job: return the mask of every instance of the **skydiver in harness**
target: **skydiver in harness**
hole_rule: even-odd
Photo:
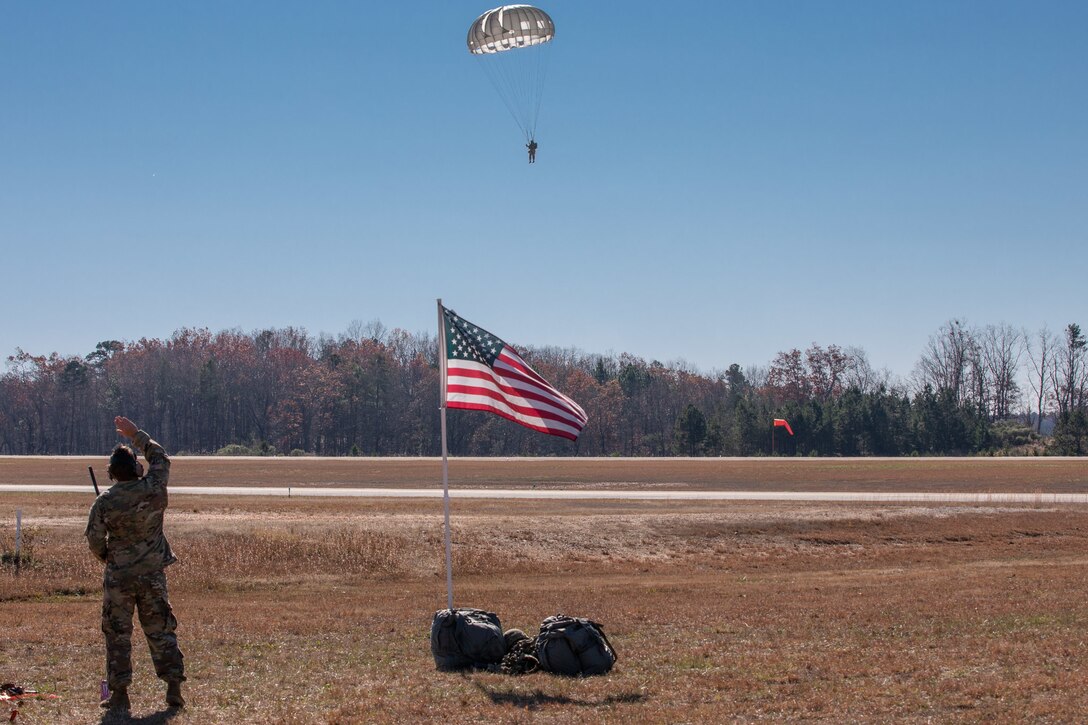
[[[535,163],[535,158],[536,152],[538,145],[534,139],[530,139],[529,143],[525,145],[528,150],[528,158],[530,164]]]

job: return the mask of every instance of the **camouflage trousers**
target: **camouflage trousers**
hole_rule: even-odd
[[[128,686],[132,681],[131,645],[134,609],[138,612],[140,624],[147,640],[157,676],[164,680],[185,681],[183,655],[178,646],[175,631],[177,622],[168,600],[165,571],[160,571],[136,576],[107,571],[104,578],[104,593],[102,613],[102,630],[105,635],[108,683],[111,690]]]

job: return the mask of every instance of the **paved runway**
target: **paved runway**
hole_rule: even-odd
[[[969,503],[1088,504],[1088,493],[998,492],[991,493],[975,492],[793,492],[771,491],[664,491],[529,489],[473,489],[455,488],[450,490],[451,498],[485,499],[596,500],[764,501],[870,502],[874,503],[903,502],[926,503]],[[243,487],[219,487],[177,486],[169,488],[172,495],[208,495],[231,496],[385,498],[442,498],[442,489],[396,488]],[[24,485],[0,484],[0,493],[93,493],[88,486],[62,485]]]

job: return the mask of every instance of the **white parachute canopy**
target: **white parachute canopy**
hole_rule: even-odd
[[[529,142],[534,139],[539,115],[552,40],[555,34],[554,22],[545,11],[529,5],[506,5],[485,12],[473,23],[468,32],[467,43],[469,52],[478,59],[503,102]]]

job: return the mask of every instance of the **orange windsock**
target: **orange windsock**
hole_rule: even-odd
[[[785,427],[789,434],[789,435],[793,436],[795,434],[789,424],[785,419],[775,418],[773,422],[775,427]]]

